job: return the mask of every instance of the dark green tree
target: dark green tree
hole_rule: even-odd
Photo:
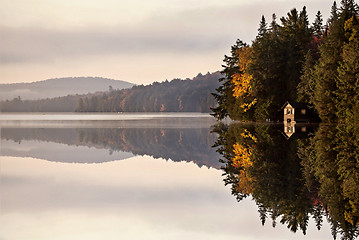
[[[316,15],[315,21],[313,23],[312,28],[314,36],[315,37],[318,39],[321,39],[323,35],[323,22],[322,15],[320,11],[318,11]]]
[[[257,101],[255,110],[254,119],[258,121],[263,121],[270,118],[275,119],[279,118],[280,114],[278,110],[281,106],[282,102],[281,96],[278,92],[284,93],[282,72],[284,63],[282,58],[281,45],[279,35],[278,27],[274,14],[270,30],[264,28],[266,25],[263,17],[261,21],[258,35],[252,45],[253,55],[252,62],[249,67],[249,71],[253,78],[252,85],[253,93]]]
[[[315,60],[314,60],[312,55],[312,51],[309,50],[306,55],[304,64],[303,65],[302,72],[300,78],[300,83],[299,83],[297,88],[298,94],[298,101],[307,103],[311,106],[315,105],[314,104],[314,93],[315,83],[313,80],[313,69],[315,64]]]

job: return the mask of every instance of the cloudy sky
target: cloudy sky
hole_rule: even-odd
[[[273,12],[279,17],[284,15],[292,8],[302,9],[306,5],[311,23],[318,9],[327,20],[333,0],[183,0],[15,0],[1,0],[0,17],[0,83],[29,82],[59,77],[97,76],[123,80],[138,84],[147,84],[168,79],[193,77],[200,72],[204,73],[220,70],[223,56],[228,53],[231,46],[238,37],[249,44],[255,38],[260,18],[263,14],[269,22]]]

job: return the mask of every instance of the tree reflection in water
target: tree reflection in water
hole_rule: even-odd
[[[218,124],[212,130],[218,134],[218,139],[215,146],[223,158],[221,159],[225,185],[231,185],[232,194],[240,201],[251,194],[257,205],[261,222],[264,226],[267,219],[271,219],[274,228],[278,222],[286,225],[292,232],[301,231],[306,234],[309,219],[314,218],[318,230],[321,228],[324,216],[331,225],[334,240],[339,236],[343,239],[355,239],[359,234],[359,147],[358,129],[353,125],[307,125],[300,128],[308,134],[293,134],[289,137],[285,136],[282,124],[245,124],[235,123],[230,125]]]

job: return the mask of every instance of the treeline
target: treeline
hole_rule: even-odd
[[[220,79],[221,85],[214,95],[219,105],[213,109],[213,115],[219,119],[227,116],[236,120],[261,121],[267,119],[282,120],[281,106],[287,101],[296,101],[306,103],[317,112],[324,122],[352,121],[356,112],[359,112],[359,72],[359,29],[358,6],[353,0],[342,0],[340,7],[333,3],[330,17],[324,26],[321,12],[317,12],[314,24],[309,24],[306,7],[299,12],[294,8],[284,17],[280,17],[280,24],[277,23],[276,14],[272,15],[272,21],[268,24],[263,16],[261,20],[257,37],[250,46],[239,39],[231,49],[231,55],[224,58],[224,78]]]
[[[20,96],[11,100],[1,101],[0,104],[0,111],[3,112],[73,112],[76,110],[78,101],[83,96],[77,95],[70,95],[62,97],[50,98],[36,100],[22,100]]]
[[[211,73],[205,75],[199,74],[194,78],[185,80],[177,79],[160,83],[156,82],[150,85],[146,86],[141,85],[132,87],[131,89],[115,90],[104,93],[101,95],[96,95],[79,99],[78,106],[76,111],[81,112],[210,112],[210,108],[214,107],[216,102],[212,94],[219,85],[218,80],[221,76],[220,72]]]
[[[176,79],[160,83],[156,82],[147,86],[140,85],[127,89],[115,90],[110,86],[108,91],[82,95],[70,95],[63,97],[51,98],[36,100],[24,100],[19,97],[13,99],[0,102],[0,110],[3,112],[94,112],[208,112],[215,106],[216,101],[212,94],[219,85],[218,79],[222,76],[218,71],[214,73],[198,74],[195,78],[186,80]]]

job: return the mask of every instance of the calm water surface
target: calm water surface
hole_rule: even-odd
[[[270,222],[262,226],[255,201],[250,196],[238,203],[232,194],[230,185],[225,186],[223,172],[220,168],[224,165],[218,161],[221,157],[212,146],[217,141],[217,135],[211,132],[211,126],[216,123],[210,116],[202,114],[68,114],[39,114],[35,115],[19,114],[2,114],[0,118],[1,133],[0,184],[0,239],[77,239],[181,239],[237,239],[331,239],[330,228],[325,219],[321,231],[316,230],[314,220],[309,220],[307,234],[294,233],[288,230],[286,226],[279,224],[274,228]]]

